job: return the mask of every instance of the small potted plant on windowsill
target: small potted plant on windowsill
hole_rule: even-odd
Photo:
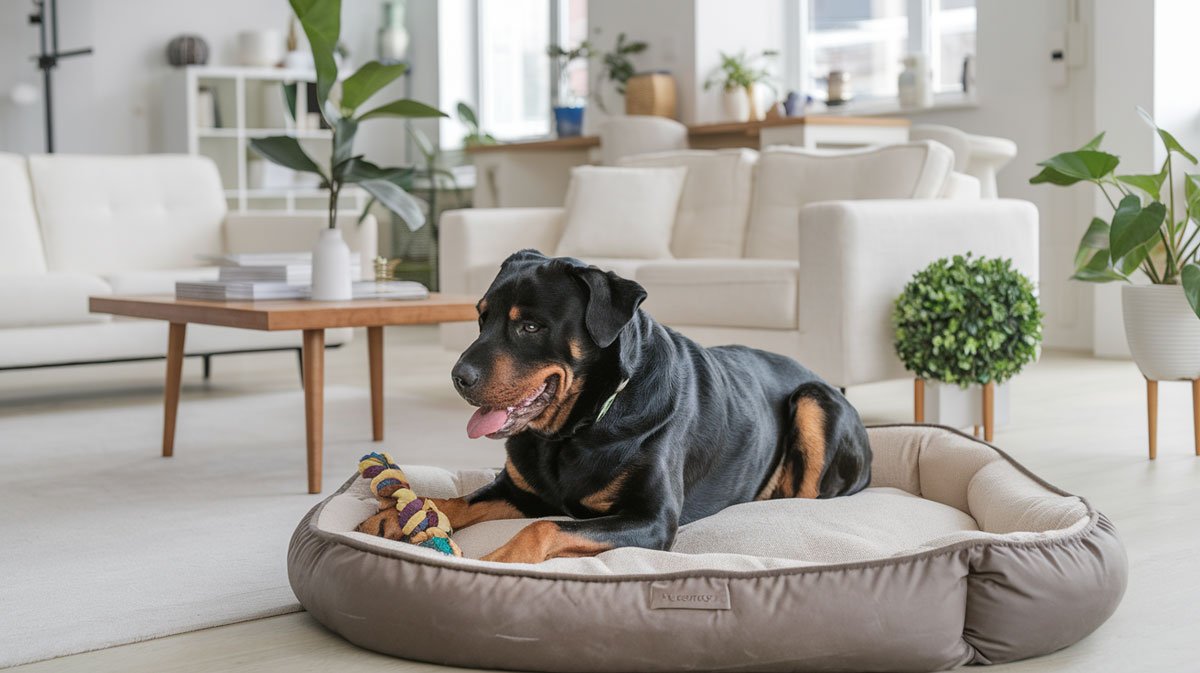
[[[1110,220],[1094,216],[1076,251],[1074,279],[1089,282],[1122,282],[1122,309],[1125,331],[1132,356],[1147,382],[1150,458],[1156,458],[1156,423],[1157,383],[1161,380],[1190,380],[1196,409],[1196,454],[1200,455],[1200,234],[1200,174],[1185,174],[1177,185],[1175,163],[1197,164],[1197,158],[1181,146],[1172,134],[1159,128],[1144,110],[1137,111],[1156,132],[1167,154],[1157,173],[1116,175],[1120,158],[1100,149],[1104,132],[1078,150],[1061,153],[1038,164],[1044,169],[1029,181],[1033,184],[1047,183],[1064,187],[1085,181],[1098,187],[1114,211]]]
[[[365,160],[364,155],[354,153],[354,140],[360,123],[371,119],[445,117],[443,112],[414,100],[398,99],[360,113],[358,108],[384,87],[404,74],[407,66],[401,63],[386,65],[376,61],[370,61],[339,83],[337,56],[341,8],[341,0],[289,0],[309,40],[315,65],[318,109],[332,132],[331,153],[327,164],[321,165],[308,153],[295,136],[288,135],[251,139],[250,147],[268,160],[297,171],[317,174],[321,187],[329,191],[329,226],[322,234],[313,250],[312,295],[313,300],[346,300],[352,297],[349,250],[337,227],[338,202],[341,191],[347,186],[355,185],[365,190],[377,201],[402,218],[411,230],[419,229],[426,221],[422,206],[407,190],[414,174],[411,168],[384,168]]]
[[[761,120],[762,116],[758,103],[760,85],[770,88],[768,80],[770,76],[764,62],[778,54],[773,50],[764,50],[760,54],[752,56],[743,51],[736,54],[720,53],[720,63],[713,71],[705,83],[705,90],[720,85],[724,93],[723,101],[726,115],[731,121],[741,122]]]
[[[970,254],[949,259],[939,259],[915,275],[896,301],[893,316],[896,352],[906,369],[915,374],[914,413],[916,422],[935,422],[956,427],[983,426],[985,439],[991,441],[996,419],[996,389],[1036,358],[1042,337],[1042,316],[1032,282],[1006,259],[973,258]],[[1006,387],[999,388],[1001,423],[1007,414]],[[937,386],[925,386],[926,381],[938,382]]]
[[[592,52],[591,43],[585,40],[576,47],[568,50],[559,45],[550,45],[547,49],[547,54],[555,63],[559,78],[557,99],[553,108],[555,119],[555,129],[557,137],[574,137],[582,134],[585,107],[584,98],[574,91],[571,85],[569,67],[574,61],[590,59]]]

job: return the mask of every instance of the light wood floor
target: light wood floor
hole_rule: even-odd
[[[1136,671],[1200,671],[1200,649],[1196,647],[1200,610],[1200,459],[1193,455],[1189,385],[1181,383],[1161,384],[1158,461],[1146,461],[1144,383],[1130,362],[1097,360],[1065,353],[1050,353],[1013,383],[1012,424],[998,429],[995,441],[1026,465],[1063,489],[1086,496],[1113,519],[1127,546],[1132,570],[1125,600],[1111,620],[1083,642],[1049,657],[990,668],[994,672],[1073,671],[1092,673]],[[220,627],[12,668],[17,673],[105,672],[304,671],[448,671],[452,669],[393,659],[361,650],[327,632],[304,612]],[[0,414],[116,403],[153,399],[161,385],[162,363],[148,363],[0,374]],[[412,395],[447,376],[454,357],[433,346],[431,329],[409,329],[388,330],[388,396]],[[235,394],[239,389],[270,389],[296,385],[294,356],[274,355],[217,359],[214,384],[198,386],[198,362],[185,365],[184,406],[190,396]],[[897,382],[850,389],[849,396],[869,422],[907,421],[911,412],[911,383]],[[327,356],[328,382],[367,386],[365,338]],[[420,429],[389,417],[390,436]]]

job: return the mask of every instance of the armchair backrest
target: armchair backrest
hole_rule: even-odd
[[[0,153],[0,274],[41,273],[46,270],[44,255],[25,158],[19,155]]]
[[[206,157],[173,155],[109,156],[39,155],[28,157],[29,171],[49,269],[101,273],[123,270],[145,270],[195,266],[197,253],[219,253],[222,249],[222,227],[227,208],[216,164]]]
[[[921,141],[859,150],[835,151],[807,150],[789,146],[771,147],[762,151],[759,159],[744,254],[747,258],[797,259],[799,254],[798,212],[806,205],[821,201],[883,199],[931,199],[940,197],[954,164],[954,155],[950,149],[934,141]]]
[[[610,118],[601,124],[599,130],[601,161],[603,165],[617,165],[621,159],[640,154],[682,150],[688,148],[688,130],[686,126],[677,121],[657,116],[639,115],[623,115]]]

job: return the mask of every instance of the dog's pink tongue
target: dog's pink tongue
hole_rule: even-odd
[[[496,432],[507,422],[508,414],[504,409],[489,409],[485,407],[480,407],[474,412],[467,425],[467,433],[469,438],[474,439]]]

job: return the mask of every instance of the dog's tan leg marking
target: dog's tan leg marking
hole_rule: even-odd
[[[504,545],[482,558],[482,560],[510,563],[538,563],[555,557],[582,557],[593,556],[613,548],[609,544],[598,542],[582,536],[565,532],[553,521],[538,521],[526,527]]]
[[[826,453],[826,420],[824,411],[817,400],[802,397],[797,404],[795,419],[798,435],[799,448],[804,457],[804,468],[797,496],[803,498],[815,498],[819,497],[820,478],[824,470]]]

